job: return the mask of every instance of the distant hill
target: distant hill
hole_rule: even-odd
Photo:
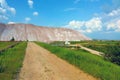
[[[59,41],[73,41],[88,40],[92,40],[81,33],[77,31],[69,29],[63,28],[53,28],[47,27],[37,26],[30,24],[4,24],[0,23],[0,41],[10,41],[13,37],[15,40],[16,41],[39,41],[44,42]]]

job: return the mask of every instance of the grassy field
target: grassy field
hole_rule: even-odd
[[[120,67],[105,60],[101,57],[91,54],[90,53],[86,51],[81,49],[77,50],[72,50],[65,48],[54,46],[50,46],[50,45],[38,42],[35,42],[39,45],[47,49],[59,57],[67,61],[71,64],[75,65],[76,66],[87,73],[88,73],[102,80],[120,80],[120,75],[119,77],[120,71]]]
[[[69,43],[74,44],[80,44],[78,43],[83,44],[92,44],[105,45],[120,45],[120,41],[108,40],[92,40],[88,41],[72,41]]]
[[[20,42],[20,43],[15,46],[15,47],[7,49],[7,50],[1,53],[0,54],[0,80],[12,80],[16,78],[16,74],[17,74],[19,70],[22,65],[23,59],[24,59],[25,51],[27,44],[26,42]],[[2,46],[4,44],[3,42]],[[5,43],[6,45],[8,44],[6,43]]]
[[[106,40],[94,40],[90,41],[72,41],[69,43],[74,44],[80,44],[91,49],[99,51],[105,54],[103,54],[104,59],[109,61],[118,65],[120,65],[120,41],[108,40],[110,41]],[[58,42],[60,41],[51,43],[51,45],[56,46],[57,46],[65,47],[64,42]],[[62,43],[62,46],[61,45]]]
[[[15,44],[16,43],[18,42],[13,42],[7,41],[9,42],[5,42],[1,41],[3,42],[0,41],[0,50],[4,49],[10,46],[11,45]]]
[[[78,43],[86,47],[99,51],[105,53],[104,56],[105,59],[112,62],[113,63],[120,65],[120,41],[83,41]]]

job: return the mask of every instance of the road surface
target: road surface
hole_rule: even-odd
[[[19,76],[19,80],[97,80],[97,79],[86,73],[85,73],[81,70],[77,68],[63,60],[59,58],[45,49],[32,42],[28,42],[28,46],[27,46],[25,58],[23,63],[23,67],[22,68]],[[87,67],[87,64],[86,65]]]
[[[81,45],[80,44],[81,49],[83,49],[91,53],[96,55],[101,56],[103,55],[103,53],[89,48],[85,47]]]
[[[104,53],[91,49],[83,46],[79,44],[73,44],[75,45],[72,44],[70,45],[69,46],[77,48],[78,47],[87,51],[91,53],[92,54],[98,55],[99,56],[103,56],[104,54]]]

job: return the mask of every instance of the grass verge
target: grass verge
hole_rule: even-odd
[[[64,48],[54,46],[50,46],[50,45],[43,43],[37,42],[35,42],[39,45],[45,48],[53,53],[59,57],[67,61],[71,64],[75,65],[76,66],[87,73],[88,73],[102,80],[120,80],[120,75],[119,77],[120,71],[120,67],[116,65],[104,60],[103,58],[92,54],[84,50],[80,49],[81,50],[76,50],[76,51]]]
[[[11,45],[18,43],[17,42],[5,41],[7,42],[3,41],[1,42],[0,40],[0,50],[4,49],[10,46]]]
[[[21,68],[25,53],[25,51],[27,44],[26,42],[23,42],[19,43],[19,44],[12,48],[7,49],[6,51],[0,54],[0,80],[12,80],[16,78],[16,75],[20,69]]]

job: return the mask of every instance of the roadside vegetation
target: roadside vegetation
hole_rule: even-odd
[[[120,41],[110,40],[92,40],[88,41],[72,41],[69,43],[74,44],[80,44],[85,47],[98,51],[103,53],[105,54],[102,54],[105,60],[107,60],[118,65],[120,65]],[[68,47],[68,48],[71,46],[66,46],[64,43],[64,42],[57,41],[50,44],[54,46]]]
[[[1,41],[0,42],[0,51],[6,48],[7,48],[12,45],[16,44],[17,42],[12,41],[14,42],[8,41],[9,42]]]
[[[83,41],[79,43],[86,47],[99,51],[105,53],[104,55],[104,59],[105,59],[113,63],[120,65],[120,41]]]
[[[18,42],[20,43],[15,46],[11,48],[9,48],[2,52],[0,52],[0,80],[13,80],[17,78],[17,75],[19,71],[22,66],[23,58],[24,60],[25,51],[27,44],[26,42]],[[2,44],[4,48],[5,46],[6,45],[10,45],[15,42],[3,42]],[[1,42],[0,44],[1,46]]]
[[[88,73],[99,79],[104,80],[120,80],[120,75],[119,77],[120,72],[120,68],[119,66],[105,60],[102,57],[94,55],[86,51],[81,49],[75,50],[73,50],[61,47],[53,46],[51,46],[51,45],[39,42],[35,42],[39,45],[47,49],[54,54],[63,59],[67,61],[71,64],[74,65],[87,73]]]

